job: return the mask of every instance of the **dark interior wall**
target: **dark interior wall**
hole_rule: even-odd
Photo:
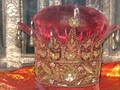
[[[23,0],[24,14],[24,22],[25,22],[29,25],[30,25],[31,19],[33,16],[37,11],[37,1],[39,0]]]
[[[33,16],[37,11],[37,1],[39,0],[23,0],[23,11],[24,17],[23,15],[24,23],[25,23],[30,26],[31,20],[31,19]],[[31,47],[30,44],[30,36],[29,36],[25,34],[25,38],[24,49],[23,47],[22,53],[33,53],[34,51],[34,47]]]
[[[86,4],[86,0],[62,0],[62,4],[68,5],[72,5],[76,4],[81,5],[85,5]]]
[[[3,27],[2,22],[2,0],[0,0],[0,50],[3,46],[3,32],[2,25]]]
[[[120,24],[120,0],[116,0],[115,5],[115,12],[114,10],[115,16],[115,24],[116,22],[119,26]]]
[[[4,51],[5,49],[4,48],[3,35],[3,25],[2,12],[2,0],[0,0],[0,58],[3,58],[1,57],[5,54]],[[0,60],[1,60],[2,59],[0,59]]]

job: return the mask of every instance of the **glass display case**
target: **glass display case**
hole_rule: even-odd
[[[30,37],[21,32],[18,31],[17,26],[17,22],[21,21],[30,25],[30,22],[33,15],[42,9],[46,7],[48,7],[52,5],[56,5],[65,4],[65,5],[70,4],[74,4],[73,0],[34,0],[30,1],[26,0],[12,0],[6,1],[2,0],[1,2],[2,12],[1,11],[2,19],[2,24],[1,28],[4,28],[0,30],[1,38],[3,40],[4,44],[4,51],[5,55],[1,58],[1,61],[6,63],[7,61],[7,67],[22,67],[28,63],[34,63],[34,48],[29,44],[30,40]],[[119,24],[119,18],[116,17],[120,15],[119,14],[118,10],[119,6],[118,4],[119,0],[114,1],[112,0],[76,0],[80,6],[81,5],[95,8],[101,11],[106,17],[109,23],[110,24],[115,23]],[[104,48],[103,57],[103,61],[115,61],[119,60],[119,31],[115,32],[117,33],[112,34],[112,35],[106,42]],[[16,38],[20,38],[20,40],[16,40]],[[16,35],[17,33],[17,36],[21,36],[20,37],[16,37]],[[13,62],[15,65],[13,66]],[[16,45],[17,42],[17,47]],[[0,52],[2,51],[1,49]],[[12,49],[12,53],[11,51]],[[23,64],[24,63],[26,64]]]
[[[99,82],[99,79],[101,67],[101,62],[103,58],[101,60],[102,53],[102,49],[103,43],[110,34],[119,29],[120,29],[119,25],[109,25],[108,27],[108,20],[106,20],[105,15],[102,13],[104,12],[100,2],[95,1],[93,5],[93,2],[86,2],[86,5],[80,6],[80,4],[75,0],[73,4],[71,5],[57,5],[61,3],[56,0],[52,2],[56,5],[51,6],[47,6],[42,10],[34,15],[31,20],[31,25],[30,27],[27,25],[23,23],[19,22],[19,30],[21,30],[30,35],[30,44],[33,45],[35,41],[35,77],[37,81],[41,84],[50,86],[61,87],[83,87],[95,84]]]
[[[61,88],[52,88],[39,86],[39,84],[35,83],[34,74],[34,67],[28,67],[34,65],[34,47],[30,45],[30,41],[31,39],[29,36],[22,32],[18,30],[18,22],[22,22],[25,23],[30,26],[31,20],[31,19],[34,15],[35,14],[44,8],[49,7],[55,5],[62,5],[60,4],[68,5],[72,5],[76,2],[73,1],[77,1],[77,5],[85,6],[97,9],[98,10],[103,14],[104,14],[108,21],[110,25],[114,23],[118,24],[119,26],[120,22],[119,15],[120,14],[119,10],[120,6],[119,5],[120,1],[119,0],[1,0],[0,3],[0,54],[0,89],[19,90],[27,90],[25,89],[34,90],[38,89],[43,90],[61,90]],[[101,80],[100,84],[92,87],[88,87],[86,90],[91,90],[91,88],[94,90],[120,90],[119,85],[120,80],[119,79],[120,75],[119,70],[120,72],[120,62],[119,64],[120,56],[120,32],[118,29],[118,31],[114,33],[108,38],[104,44],[102,63],[103,63],[102,71],[100,80]],[[80,88],[73,88],[70,90],[80,90]],[[62,88],[62,90],[67,90],[66,88]],[[81,90],[85,90],[84,88],[81,88]],[[118,61],[119,62],[114,62],[114,61]],[[110,62],[111,63],[106,63],[106,62]],[[23,68],[23,67],[27,67],[28,68]]]

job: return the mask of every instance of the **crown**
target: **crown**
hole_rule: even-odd
[[[60,40],[57,36],[55,32],[52,29],[51,33],[50,40],[48,44],[44,41],[46,40],[42,38],[37,41],[36,40],[35,53],[35,74],[36,78],[41,84],[54,86],[71,87],[82,87],[94,84],[96,84],[99,80],[100,71],[101,63],[102,47],[101,48],[102,42],[102,40],[100,40],[94,43],[95,35],[93,35],[82,41],[79,45],[76,34],[76,30],[72,29],[71,29],[68,35],[67,40],[64,46],[62,44]]]
[[[35,75],[36,79],[40,84],[52,86],[63,87],[83,87],[95,84],[99,82],[101,64],[102,46],[102,44],[104,40],[100,38],[104,33],[106,24],[107,23],[99,22],[99,26],[98,23],[101,17],[103,21],[104,20],[103,16],[96,10],[85,7],[73,8],[73,6],[55,6],[46,9],[42,11],[33,18],[33,19],[35,26],[35,31],[40,32],[39,36],[37,33],[36,37],[37,36],[35,48]],[[74,16],[70,15],[69,12],[74,10]],[[51,20],[48,16],[51,16],[51,11],[53,16]],[[94,18],[98,18],[96,17],[100,17],[97,22]],[[58,18],[58,14],[60,15],[66,14],[63,16],[59,16],[59,20]],[[63,12],[64,8],[68,13]],[[75,12],[79,12],[79,8],[81,12],[81,14]],[[90,25],[97,25],[95,26],[88,26]],[[86,17],[89,15],[90,18]],[[56,12],[56,9],[58,11],[60,12]],[[87,11],[89,11],[87,16]],[[101,25],[103,26],[101,30]],[[92,20],[93,18],[93,21],[89,21]],[[95,16],[93,17],[90,16]]]
[[[34,15],[35,16],[31,19],[34,23],[34,28],[32,27],[31,29],[24,24],[19,22],[20,27],[18,28],[21,30],[32,36],[35,40],[35,77],[37,81],[41,84],[50,86],[63,87],[83,87],[95,84],[99,82],[100,72],[101,67],[102,45],[105,39],[113,32],[119,29],[120,27],[116,25],[111,25],[111,26],[107,28],[107,22],[103,14],[101,13],[97,10],[92,8],[79,6],[77,7],[69,5],[61,5],[59,6],[53,6],[46,8]]]

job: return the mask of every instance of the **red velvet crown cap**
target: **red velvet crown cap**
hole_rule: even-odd
[[[70,29],[71,29],[70,25],[68,24],[68,20],[72,17],[74,16],[74,12],[75,6],[67,5],[62,5],[58,6],[54,6],[46,8],[39,12],[35,15],[34,16],[32,20],[33,20],[35,28],[35,31],[38,32],[45,37],[45,38],[48,42],[49,38],[50,30],[53,29],[54,29],[56,33],[64,44],[65,40],[66,42],[66,33],[68,34]],[[84,39],[85,38],[92,35],[92,34],[96,33],[98,35],[97,38],[99,38],[102,33],[103,36],[103,34],[106,30],[106,26],[107,22],[106,19],[103,14],[99,12],[99,11],[95,9],[82,6],[78,6],[80,14],[79,15],[80,24],[77,28],[76,26],[77,36],[80,43],[82,39],[83,41]]]

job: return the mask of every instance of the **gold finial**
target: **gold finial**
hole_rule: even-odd
[[[75,8],[74,11],[74,17],[71,17],[69,20],[69,25],[74,28],[79,26],[80,25],[80,21],[78,17],[79,13],[79,8]]]
[[[80,20],[76,17],[71,17],[69,20],[69,24],[71,27],[75,27],[74,28],[79,26],[80,24]]]

